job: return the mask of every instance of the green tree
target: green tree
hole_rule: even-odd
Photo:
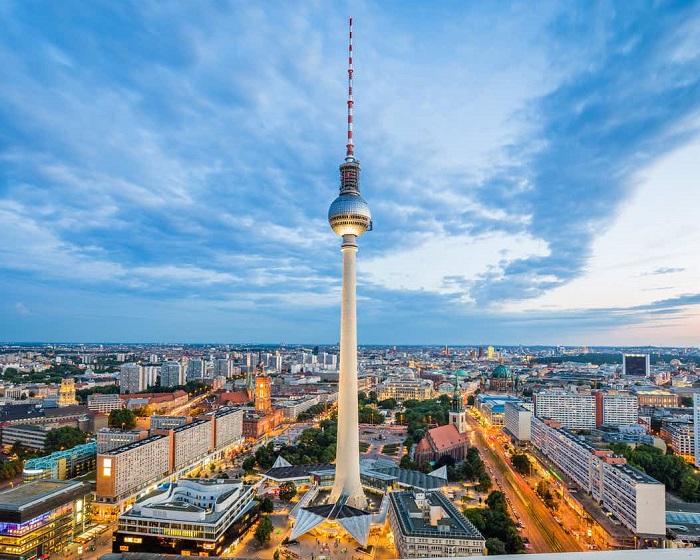
[[[265,514],[261,519],[256,529],[254,534],[254,538],[262,545],[267,544],[270,540],[271,535],[273,530],[273,526],[270,518]]]
[[[68,426],[64,426],[50,431],[46,434],[44,450],[48,454],[58,450],[69,449],[78,445],[85,443],[87,434],[77,428]]]
[[[272,498],[268,496],[265,496],[259,499],[260,505],[260,510],[264,513],[272,513],[274,510],[274,503]]]
[[[392,398],[387,398],[389,399],[385,399],[378,402],[378,407],[382,409],[386,409],[393,410],[397,405],[398,404],[396,399]]]
[[[506,547],[505,543],[497,538],[494,537],[486,539],[486,543],[487,553],[489,556],[494,555],[503,555],[507,554]]]
[[[519,472],[520,474],[525,475],[529,474],[531,471],[531,462],[527,455],[523,454],[515,454],[511,456],[511,462],[515,470]]]
[[[498,491],[492,491],[486,499],[486,504],[489,509],[494,512],[508,512],[507,504],[505,496],[502,492]]]
[[[295,485],[292,481],[287,481],[280,485],[279,496],[280,500],[289,501],[297,494],[297,490]]]
[[[136,427],[136,416],[134,412],[125,408],[110,411],[108,420],[108,424],[111,428],[129,430]]]

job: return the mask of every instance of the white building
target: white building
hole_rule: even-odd
[[[526,441],[530,441],[531,437],[531,424],[532,412],[517,402],[506,402],[504,408],[504,428],[515,438],[521,442]]]
[[[599,411],[598,416],[602,421],[602,425],[611,426],[629,426],[637,424],[638,420],[638,412],[639,408],[637,395],[613,394],[602,394],[602,418]]]
[[[97,453],[104,453],[128,444],[144,439],[148,436],[148,431],[144,430],[128,430],[124,431],[116,429],[102,428],[96,433],[97,445]]]
[[[401,401],[408,400],[425,400],[430,399],[433,395],[433,381],[425,379],[413,379],[391,378],[384,381],[377,386],[377,399],[382,400],[393,398]]]
[[[103,394],[95,393],[97,394],[88,395],[87,400],[87,404],[88,410],[102,412],[108,414],[110,411],[122,409],[124,405],[122,399],[116,394]]]
[[[539,418],[548,418],[556,421],[568,429],[592,429],[596,427],[596,401],[594,395],[568,393],[561,391],[544,391],[532,395],[535,408],[534,415]]]
[[[594,448],[582,439],[561,428],[561,424],[532,417],[532,444],[552,461],[577,484],[601,503],[603,508],[612,513],[620,522],[637,535],[650,536],[664,536],[666,531],[665,516],[665,486],[656,480],[628,465],[623,457],[615,456],[610,450]]]
[[[390,502],[388,520],[400,558],[426,558],[480,556],[485,554],[485,539],[444,494],[438,491],[432,492],[414,491],[389,493]]]

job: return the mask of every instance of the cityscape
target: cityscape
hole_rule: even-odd
[[[177,560],[195,556],[249,560],[375,560],[533,555],[533,559],[689,559],[700,556],[700,314],[697,219],[683,214],[696,200],[700,58],[700,7],[696,4],[529,6],[517,3],[360,4],[353,19],[331,4],[302,3],[297,9],[234,2],[197,5],[9,2],[0,8],[0,52],[10,79],[1,79],[0,220],[6,235],[0,251],[0,560]],[[336,189],[325,186],[336,168]]]

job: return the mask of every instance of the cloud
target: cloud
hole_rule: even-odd
[[[671,274],[679,272],[682,272],[686,270],[685,268],[677,267],[660,267],[652,272],[646,273],[649,275],[660,275]]]

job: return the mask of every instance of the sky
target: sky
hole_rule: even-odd
[[[335,343],[339,337],[341,258],[338,239],[327,225],[327,209],[339,190],[338,168],[345,155],[348,16],[354,17],[355,152],[362,165],[360,189],[372,212],[374,230],[358,239],[358,336],[360,344],[700,345],[700,5],[696,2],[462,2],[290,2],[5,0],[0,12],[0,341],[132,342]]]

